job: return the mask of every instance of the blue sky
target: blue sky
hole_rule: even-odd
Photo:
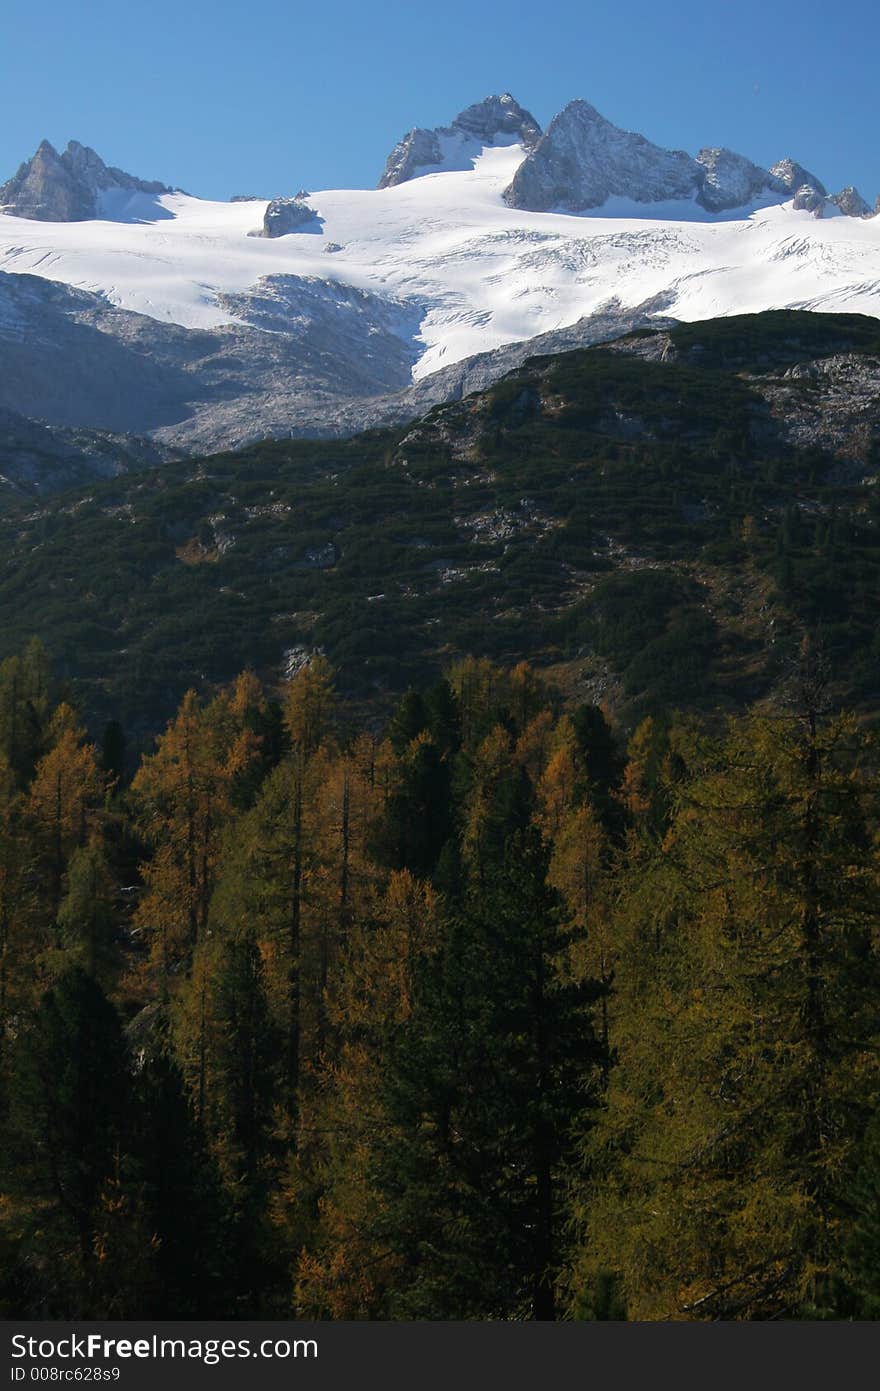
[[[614,122],[678,149],[725,144],[764,164],[790,153],[835,189],[853,182],[872,205],[880,190],[880,144],[876,137],[876,58],[880,42],[880,7],[860,0],[837,6],[812,0],[675,0],[667,5],[639,0],[508,0],[360,3],[349,0],[268,0],[247,4],[216,0],[165,0],[129,5],[100,0],[4,0],[0,60],[0,182],[46,137],[59,146],[72,137],[95,147],[105,159],[143,177],[160,179],[206,197],[292,192],[299,188],[373,186],[391,146],[412,125],[446,124],[460,108],[490,92],[509,90],[545,125],[569,98],[585,97]]]

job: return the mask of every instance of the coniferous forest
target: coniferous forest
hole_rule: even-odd
[[[115,720],[91,743],[36,641],[0,666],[0,1312],[28,1318],[194,1318],[697,1320],[875,1318],[880,1307],[880,962],[878,958],[878,739],[863,721],[833,706],[821,644],[806,644],[773,697],[732,716],[653,714],[625,732],[597,705],[565,703],[533,668],[459,659],[438,682],[407,692],[383,725],[340,697],[332,667],[317,655],[279,691],[267,693],[251,671],[205,696],[190,690],[153,746],[137,762]]]

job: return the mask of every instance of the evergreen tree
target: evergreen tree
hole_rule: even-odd
[[[568,943],[555,894],[546,885],[547,858],[534,831],[526,829],[509,835],[502,860],[490,866],[479,887],[448,926],[441,948],[422,970],[411,1021],[391,1049],[384,1097],[391,1128],[377,1165],[384,1241],[398,1254],[402,1272],[389,1304],[396,1317],[553,1319],[557,1308],[556,1287],[565,1248],[565,1188],[575,1130],[584,1125],[592,1103],[593,1073],[600,1056],[590,1021],[591,991],[572,982],[564,965]]]
[[[127,1050],[117,1013],[97,984],[78,966],[71,966],[42,998],[31,1027],[19,1039],[15,1116],[15,1139],[20,1161],[17,1182],[26,1182],[40,1197],[31,1211],[31,1261],[45,1271],[44,1282],[71,1282],[77,1307],[88,1310],[98,1275],[96,1243],[104,1187],[117,1177],[129,1119],[127,1103],[130,1086]]]
[[[98,836],[93,835],[85,845],[78,848],[72,853],[67,876],[67,891],[59,909],[58,920],[62,943],[71,958],[78,959],[88,974],[105,985],[111,980],[116,962],[115,942],[117,913],[117,890],[102,842]]]

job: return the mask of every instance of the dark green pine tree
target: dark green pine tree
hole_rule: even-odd
[[[397,756],[401,756],[416,737],[428,728],[428,711],[420,693],[414,690],[409,690],[403,695],[396,708],[388,725],[388,737]]]
[[[126,752],[126,741],[123,727],[118,720],[112,720],[106,723],[101,743],[100,766],[108,776],[111,787],[116,788],[122,786],[125,776]]]
[[[498,862],[490,863],[481,882],[450,923],[441,952],[424,970],[411,1023],[390,1052],[385,1099],[391,1124],[379,1147],[376,1178],[383,1197],[383,1238],[402,1260],[403,1277],[389,1304],[392,1318],[555,1318],[557,1280],[564,1259],[566,1176],[574,1135],[584,1127],[591,1108],[593,1079],[601,1057],[591,1024],[591,991],[567,979],[564,964],[567,935],[555,894],[546,886],[546,855],[534,829],[513,831]]]
[[[9,1192],[28,1188],[34,1225],[23,1237],[20,1259],[33,1278],[33,1297],[43,1309],[59,1298],[69,1318],[77,1307],[87,1313],[96,1273],[95,1242],[104,1188],[118,1177],[128,1121],[130,1081],[126,1043],[116,1011],[93,979],[77,965],[67,969],[40,1001],[32,1026],[20,1035],[13,1109],[13,1162],[19,1161],[7,1180]],[[71,1292],[58,1294],[67,1285]]]
[[[591,799],[606,829],[613,835],[621,834],[623,821],[620,801],[614,794],[619,790],[625,766],[625,760],[615,738],[614,733],[603,712],[597,705],[582,704],[574,710],[571,717],[577,740],[578,748],[586,770],[585,784],[577,790],[582,799]]]
[[[29,780],[44,749],[49,716],[49,669],[47,655],[39,640],[32,639],[21,654],[11,656],[0,663],[0,753],[4,754],[22,786]]]
[[[161,1036],[159,1044],[143,1061],[136,1078],[136,1115],[131,1172],[141,1188],[147,1223],[157,1245],[158,1300],[153,1308],[138,1307],[138,1315],[170,1318],[225,1317],[232,1304],[235,1276],[229,1240],[230,1211],[213,1164],[194,1120],[181,1075]]]
[[[862,1142],[859,1165],[847,1197],[849,1213],[843,1228],[847,1233],[841,1264],[846,1274],[835,1282],[836,1292],[834,1317],[878,1320],[880,1316],[880,1110],[871,1117]]]
[[[224,943],[212,1004],[214,1019],[212,1064],[216,1097],[216,1139],[225,1184],[233,1205],[229,1242],[235,1265],[240,1312],[258,1311],[268,1288],[278,1278],[277,1258],[265,1214],[273,1177],[273,1109],[280,1092],[280,1040],[271,1018],[259,948],[253,931],[248,931]]]
[[[391,791],[372,837],[372,849],[379,861],[391,869],[408,869],[419,877],[429,877],[433,872],[441,853],[453,830],[450,763],[431,738],[416,738],[400,755],[395,786]]]

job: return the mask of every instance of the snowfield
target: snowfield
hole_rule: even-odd
[[[574,323],[614,299],[629,307],[663,294],[665,314],[688,320],[784,307],[880,314],[880,218],[815,217],[786,203],[712,217],[692,202],[638,206],[615,198],[594,214],[529,213],[508,208],[501,198],[525,152],[516,145],[483,150],[470,171],[432,173],[383,190],[325,190],[308,195],[318,215],[315,222],[276,240],[259,237],[266,202],[217,203],[182,195],[114,194],[104,220],[51,224],[0,215],[0,271],[31,274],[101,294],[118,307],[196,330],[243,322],[272,331],[296,332],[296,325],[258,324],[249,307],[266,276],[316,277],[332,295],[336,282],[385,298],[401,334],[414,335],[418,356],[412,375],[417,379],[463,358]]]

